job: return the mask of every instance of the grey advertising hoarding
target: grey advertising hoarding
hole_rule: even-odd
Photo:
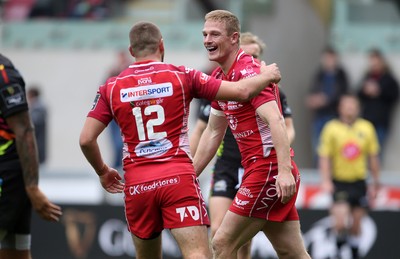
[[[125,220],[123,206],[97,205],[74,205],[63,205],[64,215],[60,223],[50,223],[42,220],[35,214],[33,218],[32,227],[33,236],[32,245],[33,258],[48,259],[104,259],[109,258],[116,259],[135,258],[135,253],[130,234],[127,230]],[[371,211],[370,215],[363,220],[362,227],[362,244],[359,251],[365,258],[374,259],[378,258],[393,259],[400,259],[400,247],[397,243],[400,239],[400,211],[379,210],[381,211]],[[326,210],[304,209],[299,209],[303,234],[306,245],[313,259],[332,258],[335,252],[335,246],[331,228],[331,221]],[[260,232],[252,241],[252,258],[256,259],[267,258],[277,258],[271,244]],[[181,258],[180,252],[174,240],[168,231],[164,231],[162,235],[163,243],[163,254],[165,259]],[[350,258],[350,249],[345,246],[342,250],[342,259]]]

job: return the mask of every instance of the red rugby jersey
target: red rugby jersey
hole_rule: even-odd
[[[265,88],[259,95],[253,98],[248,102],[224,101],[213,101],[212,107],[223,112],[227,118],[229,126],[238,144],[242,159],[242,165],[246,168],[249,161],[255,158],[260,158],[272,156],[276,155],[272,139],[270,129],[267,123],[262,120],[260,116],[256,113],[256,109],[263,104],[272,101],[276,101],[281,110],[279,98],[279,89],[277,84],[272,84]],[[244,53],[243,50],[239,50],[236,58],[227,75],[224,74],[220,67],[213,71],[212,76],[221,79],[229,81],[238,81],[242,79],[252,77],[260,73],[260,66],[259,62],[249,55]],[[291,150],[292,156],[293,151]]]
[[[154,61],[136,62],[116,77],[110,78],[99,88],[92,108],[88,115],[102,122],[107,125],[114,118],[120,127],[124,144],[124,152],[123,165],[127,184],[140,182],[187,172],[181,168],[175,166],[179,163],[187,169],[193,171],[192,162],[189,153],[188,130],[189,109],[191,100],[195,97],[213,100],[221,84],[221,80],[213,78],[201,72],[182,66],[178,66]]]

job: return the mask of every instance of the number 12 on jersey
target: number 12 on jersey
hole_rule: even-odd
[[[160,139],[167,137],[167,132],[164,131],[160,132],[154,132],[154,126],[158,126],[164,123],[165,119],[165,115],[164,108],[160,105],[152,105],[145,107],[142,115],[142,107],[135,107],[131,110],[135,118],[137,128],[138,136],[140,141],[146,141],[146,134],[145,127],[147,131],[147,140]],[[143,116],[149,116],[154,113],[156,113],[157,117],[152,119],[147,120],[146,125],[144,125]]]

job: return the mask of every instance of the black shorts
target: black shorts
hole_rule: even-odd
[[[220,196],[229,198],[233,200],[240,185],[242,181],[242,178],[245,170],[241,167],[233,166],[226,162],[222,161],[217,161],[214,167],[211,186],[210,191],[210,197]]]
[[[1,188],[2,188],[0,195],[0,229],[7,230],[8,233],[21,234],[30,234],[30,223],[31,219],[32,209],[31,203],[28,197],[26,192],[22,174],[21,170],[0,170],[0,178],[3,180]]]
[[[368,208],[367,189],[367,185],[365,180],[359,180],[361,181],[351,182],[352,183],[347,182],[333,181],[335,189],[333,194],[333,198],[334,202],[338,202],[343,201],[349,203],[353,207],[359,207]]]

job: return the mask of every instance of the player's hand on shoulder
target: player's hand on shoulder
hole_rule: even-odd
[[[33,208],[39,215],[42,218],[49,221],[54,221],[58,222],[62,214],[62,211],[60,206],[56,205],[49,201],[45,194],[37,187],[39,186],[28,186],[30,187],[26,187],[26,190],[29,198],[31,202]]]
[[[269,64],[271,65],[266,65],[264,61],[261,62],[260,72],[268,76],[270,80],[270,83],[278,83],[281,79],[281,74],[278,65],[275,63]]]
[[[106,167],[104,171],[99,177],[100,177],[100,181],[103,187],[107,192],[112,193],[122,193],[124,189],[124,183],[122,182],[122,178],[116,169],[110,167],[106,165]]]

